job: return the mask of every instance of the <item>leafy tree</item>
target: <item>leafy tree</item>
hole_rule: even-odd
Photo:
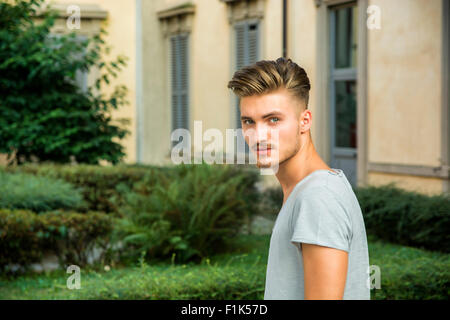
[[[74,160],[79,163],[98,164],[101,159],[117,164],[125,155],[122,145],[111,140],[115,138],[122,139],[130,132],[121,125],[130,123],[128,119],[111,120],[111,110],[127,104],[126,95],[128,89],[124,86],[116,86],[110,95],[101,94],[103,86],[108,85],[112,77],[116,77],[121,68],[126,65],[126,57],[119,56],[113,61],[105,62],[102,57],[103,53],[107,54],[110,49],[102,39],[106,32],[103,28],[98,35],[83,41],[76,38],[75,32],[57,37],[51,35],[51,29],[57,17],[56,11],[48,10],[38,10],[44,5],[44,0],[0,0],[0,153],[8,154],[8,165],[12,164],[15,160],[20,164],[34,160],[61,163],[66,163]],[[96,68],[100,75],[93,85],[82,91],[76,83],[76,76],[81,72],[87,72]]]

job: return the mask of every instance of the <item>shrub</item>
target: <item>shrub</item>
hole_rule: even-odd
[[[63,209],[67,208],[83,210],[86,206],[81,191],[70,184],[62,180],[22,173],[9,173],[0,171],[0,208],[19,209],[28,209],[37,212],[49,211],[55,209]]]
[[[82,192],[83,197],[87,204],[89,210],[110,213],[114,215],[119,214],[119,208],[124,202],[124,196],[133,186],[147,175],[151,176],[146,179],[148,184],[153,184],[156,180],[152,177],[156,174],[152,173],[157,170],[159,175],[170,175],[175,176],[176,173],[174,169],[167,167],[159,167],[148,165],[127,165],[123,164],[114,166],[80,165],[40,164],[34,164],[28,163],[20,166],[0,168],[8,172],[21,172],[41,176],[64,180],[79,188]]]
[[[113,218],[101,212],[87,212],[86,214],[70,211],[57,211],[45,213],[42,217],[44,228],[38,235],[44,239],[44,247],[53,251],[59,258],[60,265],[75,264],[83,266],[88,264],[88,257],[96,245],[105,250],[110,247],[110,235],[113,229]]]
[[[172,254],[176,254],[176,261],[181,262],[200,258],[206,255],[226,249],[228,245],[227,240],[237,234],[239,228],[253,212],[250,212],[250,205],[245,201],[253,196],[257,197],[251,192],[257,175],[247,175],[230,166],[212,165],[200,164],[202,165],[182,165],[178,167],[169,175],[154,173],[154,175],[145,177],[142,182],[137,184],[132,192],[127,195],[126,204],[122,210],[124,216],[117,228],[116,239],[123,239],[127,258],[135,259],[143,252],[150,258],[167,258]]]
[[[52,252],[58,256],[61,265],[71,264],[86,265],[88,255],[96,244],[106,248],[113,225],[113,219],[104,213],[96,212],[88,212],[84,214],[74,212],[57,210],[38,215],[31,211],[25,210],[18,210],[0,209],[0,270],[7,271],[8,264],[20,264],[25,270],[29,268],[29,264],[40,261],[46,251]]]
[[[411,299],[415,300],[432,299],[437,299],[448,300],[450,291],[450,255],[444,253],[436,252],[394,244],[389,244],[378,239],[373,236],[368,236],[370,265],[376,265],[380,267],[381,285],[381,289],[371,289],[371,299],[376,300],[386,300]]]
[[[179,265],[164,263],[148,265],[142,260],[138,266],[123,268],[113,268],[108,272],[83,269],[83,290],[67,290],[66,285],[67,275],[64,270],[58,270],[47,275],[37,275],[22,277],[13,281],[0,279],[0,299],[203,299],[263,299],[265,274],[270,236],[241,235],[235,239],[239,251],[210,257],[203,260],[201,264],[190,263]],[[381,273],[381,289],[371,289],[371,300],[426,299],[448,300],[450,283],[450,255],[437,252],[428,252],[420,249],[386,243],[369,237],[369,251],[370,265],[379,265]]]
[[[27,265],[34,262],[38,262],[42,257],[42,241],[38,234],[39,230],[43,230],[42,218],[34,213],[26,210],[18,210],[0,209],[0,270],[4,268],[7,264],[16,263],[23,265]]]
[[[372,186],[364,188],[359,188],[355,190],[363,213],[367,232],[375,235],[380,238],[390,242],[445,252],[450,251],[450,200],[449,195],[443,195],[429,196],[403,190],[395,187],[391,184],[379,187]]]
[[[278,187],[270,187],[263,191],[264,196],[264,200],[262,202],[262,206],[264,211],[270,214],[274,214],[277,215],[281,209],[283,202],[283,192],[281,188],[282,187],[276,186]]]

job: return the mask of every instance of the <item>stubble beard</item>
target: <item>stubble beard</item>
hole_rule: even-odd
[[[282,157],[281,153],[277,156],[279,156],[278,166],[282,166],[281,165],[289,160],[296,155],[299,151],[301,147],[300,144],[299,125],[297,125],[296,133],[295,144],[293,148],[285,152],[286,156]],[[268,161],[260,161],[258,157],[257,166],[259,168],[269,168],[275,165],[276,164],[271,161],[272,158],[268,158]],[[282,141],[278,144],[278,152],[280,152],[280,150],[279,146],[281,145]]]

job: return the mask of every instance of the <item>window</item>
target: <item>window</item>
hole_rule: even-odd
[[[189,129],[189,81],[188,58],[188,34],[178,34],[170,37],[171,65],[171,97],[172,119],[172,131],[181,128]],[[174,141],[173,144],[176,144],[180,141]]]
[[[334,146],[340,148],[356,148],[356,88],[357,40],[357,6],[351,6],[349,7],[332,9],[331,14],[331,20],[332,32],[331,36],[332,42],[332,56],[331,67],[332,91],[333,95],[332,100],[335,126],[334,127]]]
[[[358,8],[355,2],[337,6],[330,7],[330,66],[330,113],[331,135],[331,166],[335,168],[340,168],[344,170],[352,185],[356,185],[357,143],[357,78],[358,22]]]
[[[75,83],[81,91],[82,92],[87,92],[88,90],[88,75],[89,75],[88,71],[86,71],[78,69],[76,72],[75,77]],[[64,35],[62,34],[56,33],[55,34],[51,34],[49,35],[49,39],[51,42],[51,46],[55,49],[59,49],[60,45],[50,40],[55,39],[60,39]],[[84,51],[76,54],[72,54],[71,58],[75,61],[76,61],[83,58],[83,55],[85,55],[87,51],[85,47]],[[88,40],[86,36],[82,35],[77,35],[74,39],[75,43],[80,43],[84,42]]]

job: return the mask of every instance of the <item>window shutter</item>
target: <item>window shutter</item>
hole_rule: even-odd
[[[188,107],[188,90],[189,86],[188,69],[188,39],[187,35],[182,35],[184,36],[179,36],[179,57],[180,81],[179,85],[180,85],[179,91],[180,97],[180,110],[179,108],[180,118],[179,127],[187,129],[189,128]]]
[[[172,130],[180,128],[189,129],[189,95],[188,97],[189,89],[188,53],[188,35],[176,35],[170,38],[171,44],[171,96],[172,104],[171,102],[172,114]]]
[[[259,46],[259,38],[258,25],[257,23],[253,23],[248,25],[248,64],[252,64],[258,61],[259,54],[258,50]]]

